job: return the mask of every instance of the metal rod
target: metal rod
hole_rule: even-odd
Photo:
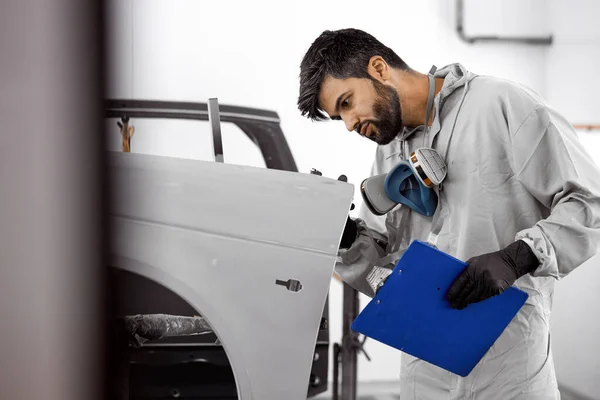
[[[332,396],[332,400],[339,400],[339,375],[340,353],[341,349],[339,343],[334,343],[333,348],[333,381]]]
[[[218,100],[215,98],[210,98],[208,102],[208,112],[210,127],[213,139],[213,146],[215,158],[215,162],[224,162],[223,151],[223,147],[222,142]]]
[[[351,330],[351,324],[358,315],[359,307],[359,299],[358,292],[346,283],[343,284],[343,325],[342,348],[342,355],[341,359],[342,363],[342,396],[342,400],[356,400],[357,390],[357,349],[355,345],[359,335]]]

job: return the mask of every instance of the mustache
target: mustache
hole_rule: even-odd
[[[366,125],[370,124],[377,128],[377,124],[375,121],[371,120],[363,121],[363,122],[356,125],[355,131],[360,135],[362,130]]]

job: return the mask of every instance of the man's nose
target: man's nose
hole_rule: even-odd
[[[358,124],[358,119],[355,115],[349,114],[346,115],[342,117],[345,123],[346,127],[348,131],[353,131],[357,128]]]

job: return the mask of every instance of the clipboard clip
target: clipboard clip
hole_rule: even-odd
[[[367,276],[366,279],[370,287],[373,291],[375,295],[383,286],[388,277],[392,274],[394,266],[395,265],[391,263],[383,267],[374,266],[370,272]]]

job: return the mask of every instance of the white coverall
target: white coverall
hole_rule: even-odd
[[[584,149],[570,123],[532,91],[516,83],[494,77],[474,75],[458,63],[439,69],[433,76],[445,78],[443,86],[434,101],[434,116],[428,142],[424,143],[423,127],[405,131],[391,143],[377,148],[371,175],[386,173],[412,150],[421,147],[434,147],[446,160],[448,172],[441,191],[441,215],[446,215],[436,245],[439,249],[465,261],[471,257],[499,250],[520,238],[529,244],[541,262],[537,270],[518,279],[514,285],[530,294],[527,302],[470,375],[463,378],[402,352],[400,387],[402,400],[454,399],[459,400],[560,399],[551,352],[550,321],[555,281],[565,276],[597,253],[600,243],[600,170]],[[375,294],[364,278],[383,256],[406,248],[414,240],[428,241],[432,220],[400,205],[383,217],[376,217],[363,207],[358,223],[358,237],[350,249],[340,249],[336,271],[346,283],[370,297]],[[376,239],[388,244],[385,250],[374,243]]]

